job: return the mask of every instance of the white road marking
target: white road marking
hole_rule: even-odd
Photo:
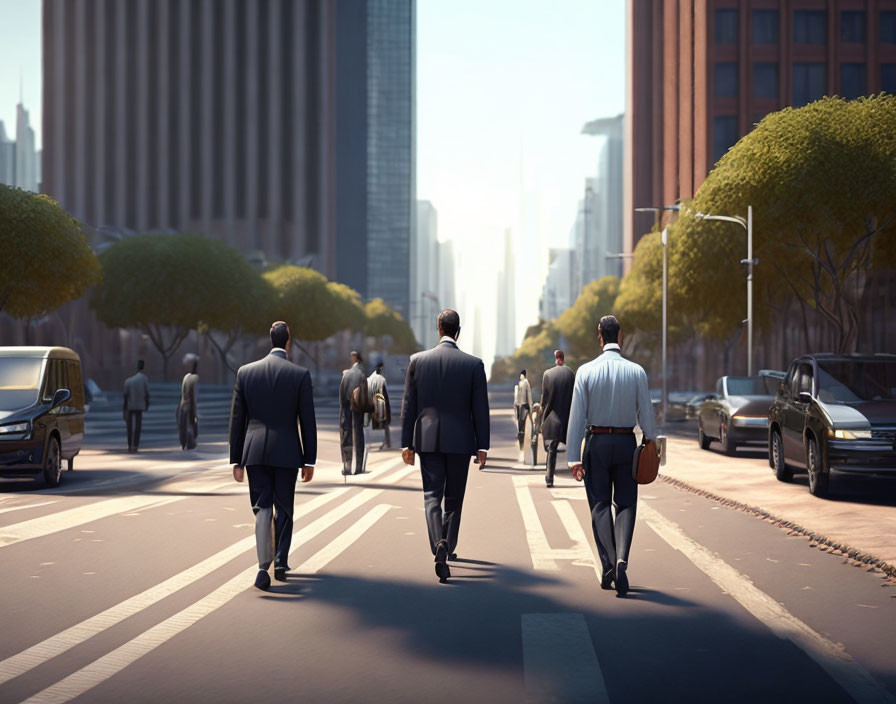
[[[559,571],[558,567],[539,518],[529,490],[529,478],[522,476],[513,476],[513,482],[516,495],[522,516],[534,569],[548,571]]]
[[[573,564],[592,568],[599,580],[602,576],[602,568],[600,567],[583,529],[570,504],[566,501],[552,501],[554,507],[575,547],[567,552],[572,556],[566,559],[573,559]]]
[[[522,614],[521,622],[526,701],[532,704],[555,702],[591,704],[609,704],[609,698],[602,673],[584,617],[581,613],[551,613],[547,614]]]
[[[0,662],[0,685],[36,667],[160,601],[178,591],[196,582],[255,546],[254,534],[239,541],[189,568],[150,588],[27,649]],[[295,509],[294,520],[301,518],[346,493],[348,489],[341,488],[327,494],[323,494],[301,504]],[[326,514],[323,518],[327,518],[332,514]]]
[[[52,504],[58,502],[55,500],[53,501],[49,501],[12,507],[0,509],[0,514],[15,511],[27,509],[35,508]]]
[[[235,597],[246,590],[258,569],[254,567],[243,571],[203,598],[99,659],[26,700],[28,704],[44,704],[68,702],[113,676],[137,660],[193,625],[201,619],[226,604]],[[380,494],[382,490],[364,489],[332,511],[294,534],[291,554],[300,546],[314,537],[345,515]],[[366,530],[391,507],[385,506],[380,512],[377,507],[358,522],[356,526],[364,524]],[[350,540],[344,540],[344,532],[338,539],[344,550],[362,534],[356,530]],[[320,569],[338,554],[330,551],[328,561],[321,558],[311,565],[311,569]],[[309,573],[304,562],[297,570]],[[318,558],[319,553],[310,559]]]
[[[753,584],[749,578],[685,534],[678,525],[663,516],[652,507],[642,501],[638,508],[640,515],[655,532],[672,547],[682,553],[721,588],[779,637],[790,641],[824,669],[858,704],[889,703],[896,701],[874,678],[839,645],[829,640],[795,617],[783,606]]]
[[[393,507],[387,504],[380,504],[372,509],[352,526],[351,530],[343,532],[340,536],[316,553],[297,568],[295,572],[299,574],[313,574],[322,569],[350,546],[374,524]]]
[[[107,499],[0,528],[0,548],[26,540],[42,537],[96,521],[110,516],[135,510],[154,504],[172,503],[186,498],[197,491],[212,491],[230,484],[219,484],[209,487],[207,482],[202,483],[192,482],[178,482],[166,487],[166,491],[182,494],[160,501],[157,495],[136,495]]]
[[[550,489],[551,496],[555,499],[576,500],[587,501],[587,496],[584,488],[570,488],[568,489]]]

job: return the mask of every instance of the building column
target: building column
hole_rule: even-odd
[[[305,168],[308,145],[306,141],[306,112],[313,103],[307,99],[308,88],[305,61],[307,49],[305,29],[308,21],[308,4],[306,0],[295,4],[293,12],[293,33],[294,41],[291,49],[292,53],[294,85],[293,96],[293,124],[287,127],[293,130],[293,157],[290,166],[293,171],[293,195],[291,231],[289,257],[293,258],[309,250],[309,234],[305,225],[307,221],[307,169]],[[321,258],[317,263],[325,273],[330,274]]]
[[[236,36],[236,7],[235,0],[223,0],[221,7],[224,14],[224,31],[223,50],[224,72],[224,115],[218,118],[224,120],[224,136],[223,143],[215,146],[223,152],[224,174],[223,186],[224,216],[227,224],[226,241],[232,246],[237,246],[234,222],[236,218],[236,182],[235,178],[237,137],[235,131],[236,110],[244,108],[236,105],[236,54],[235,45],[239,40]],[[245,137],[241,134],[240,139]]]
[[[69,0],[68,8],[73,12],[73,23],[74,69],[74,105],[64,112],[65,119],[74,121],[75,144],[66,146],[74,151],[75,177],[74,182],[71,186],[72,193],[64,200],[64,207],[78,219],[85,220],[87,215],[85,179],[86,171],[85,167],[87,132],[93,126],[87,124],[86,115],[86,51],[82,50],[85,45],[86,21],[86,5],[84,0]]]
[[[136,76],[128,76],[129,80],[136,81],[137,86],[136,125],[137,144],[136,149],[136,164],[129,164],[132,174],[129,180],[133,179],[135,190],[135,210],[136,228],[142,232],[149,227],[148,159],[149,145],[149,98],[148,94],[149,50],[149,15],[148,0],[130,0],[136,5],[137,23],[136,41],[137,65]]]
[[[243,136],[247,140],[246,183],[246,216],[245,225],[247,229],[245,243],[248,250],[263,249],[263,244],[259,237],[258,224],[258,131],[259,92],[258,81],[258,14],[250,5],[246,20],[247,65],[246,70],[246,104],[244,108],[247,114],[246,129],[247,134]],[[264,255],[269,256],[267,251]]]
[[[268,92],[266,108],[268,112],[267,179],[268,192],[260,196],[267,199],[267,217],[265,225],[265,249],[269,256],[279,259],[288,258],[289,253],[283,249],[280,181],[282,177],[280,166],[280,154],[282,147],[282,116],[281,103],[286,97],[282,88],[282,68],[283,54],[281,46],[282,29],[281,24],[283,15],[282,0],[269,0],[268,29]]]
[[[201,0],[200,17],[201,47],[199,67],[193,67],[193,71],[199,71],[201,76],[201,99],[200,114],[192,118],[200,120],[200,164],[193,166],[199,168],[201,203],[199,208],[202,234],[209,234],[212,215],[212,192],[215,179],[212,150],[220,146],[213,144],[213,132],[211,128],[213,121],[221,119],[220,115],[213,114],[215,96],[214,65],[218,58],[214,54],[213,28],[214,30],[215,0]]]
[[[157,55],[156,59],[158,67],[155,102],[158,107],[153,111],[157,118],[154,127],[157,131],[157,159],[156,194],[148,194],[155,199],[156,223],[161,228],[173,227],[169,202],[169,192],[168,176],[175,165],[170,163],[169,136],[170,87],[170,44],[177,39],[168,35],[170,5],[167,0],[153,0],[158,3],[155,29],[158,35]]]
[[[109,224],[109,215],[106,210],[107,204],[105,199],[107,174],[106,169],[107,136],[105,127],[106,123],[106,113],[109,108],[106,88],[105,73],[107,62],[111,61],[106,26],[107,12],[105,3],[99,2],[95,14],[97,44],[94,74],[91,78],[95,87],[96,110],[94,123],[95,155],[92,167],[94,171],[93,225],[102,226]]]

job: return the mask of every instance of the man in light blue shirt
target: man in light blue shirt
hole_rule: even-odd
[[[655,441],[658,435],[648,390],[646,373],[641,366],[622,357],[620,345],[622,338],[619,322],[613,315],[602,317],[598,329],[598,337],[603,353],[594,360],[580,367],[576,375],[567,438],[568,461],[576,481],[584,480],[592,518],[592,527],[602,568],[601,588],[610,589],[614,583],[618,593],[623,596],[629,589],[627,574],[628,559],[635,523],[637,496],[637,484],[631,472],[636,444],[634,426],[640,426],[645,439]],[[616,505],[615,521],[611,510],[611,503]]]

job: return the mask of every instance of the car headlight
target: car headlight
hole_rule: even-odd
[[[29,429],[29,422],[22,422],[12,424],[0,425],[0,434],[16,434],[27,433]]]
[[[835,439],[846,440],[862,440],[871,439],[872,435],[870,430],[856,430],[834,429],[828,429],[828,436]]]

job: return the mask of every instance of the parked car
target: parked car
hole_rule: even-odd
[[[702,403],[710,398],[714,394],[709,391],[704,391],[693,394],[685,404],[685,416],[687,420],[693,420],[697,418],[699,407]]]
[[[747,377],[723,376],[717,382],[715,392],[699,405],[697,413],[699,446],[705,450],[709,449],[711,442],[718,441],[724,454],[733,455],[739,445],[750,443],[767,443],[768,412],[779,382],[765,375]]]
[[[69,471],[73,469],[74,458],[81,450],[84,434],[84,390],[79,356],[70,349],[58,347],[0,347],[0,475],[37,474],[47,486],[57,486],[61,478],[62,461],[66,459]]]
[[[809,354],[794,360],[770,410],[768,435],[769,461],[779,480],[788,482],[796,471],[808,471],[810,493],[821,498],[829,493],[831,470],[856,473],[896,473],[896,354],[857,355]]]

